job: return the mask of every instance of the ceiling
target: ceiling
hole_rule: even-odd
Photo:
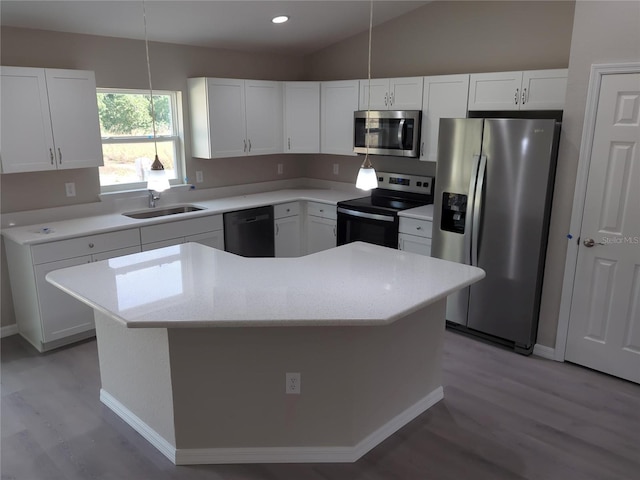
[[[145,0],[148,36],[151,41],[254,52],[306,55],[367,30],[369,23],[369,1],[363,0],[261,0],[257,1],[179,0]],[[0,0],[0,25],[134,39],[144,39],[142,1],[66,0],[62,1]],[[428,1],[374,0],[374,25],[380,24],[425,5]],[[270,18],[282,14],[290,16],[290,21],[281,25],[273,25]]]

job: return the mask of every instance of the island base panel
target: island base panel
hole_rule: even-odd
[[[148,329],[128,329],[113,319],[104,318],[110,335],[103,337],[98,333],[103,381],[103,401],[176,464],[283,462],[353,462],[442,398],[441,361],[446,300],[441,300],[386,326],[348,327],[281,327]],[[166,388],[156,388],[155,396],[161,395],[164,415],[161,419],[145,410],[154,408],[152,403],[140,402],[152,376]],[[301,376],[301,395],[285,394],[286,372],[299,372]],[[123,374],[122,367],[136,362],[139,377],[145,377],[145,368],[152,374],[144,381],[129,373]],[[118,355],[121,363],[115,367],[107,360],[105,350]],[[167,386],[172,390],[172,405],[166,405]],[[167,427],[167,419],[174,421],[175,438]],[[125,348],[103,347],[104,342],[129,346]],[[116,385],[131,398],[111,391]],[[128,397],[138,402],[132,409]],[[134,346],[142,340],[146,347]]]

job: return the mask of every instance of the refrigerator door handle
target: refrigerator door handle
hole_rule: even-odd
[[[473,214],[471,237],[471,265],[476,266],[478,265],[478,247],[480,232],[480,226],[482,211],[482,193],[486,174],[487,160],[486,155],[480,156],[480,161],[477,176],[477,181],[473,197]]]
[[[467,219],[472,219],[473,214],[475,194],[478,176],[478,169],[481,156],[479,155],[473,155],[472,168],[468,192],[467,209]],[[469,227],[469,231],[465,233],[464,242],[464,264],[471,265],[472,256],[471,255],[472,246],[473,224],[468,222]]]

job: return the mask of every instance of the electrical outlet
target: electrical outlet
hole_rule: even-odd
[[[203,172],[201,171],[196,171],[196,183],[203,183]]]
[[[334,175],[338,175],[339,173],[339,165],[338,163],[334,163],[333,166],[333,173]]]
[[[277,171],[278,175],[282,175],[283,173],[283,165],[284,164],[281,163],[277,164]]]
[[[76,195],[75,183],[73,182],[68,182],[70,183],[65,183],[66,196],[69,197],[75,197]]]
[[[301,374],[297,372],[289,372],[285,374],[286,380],[286,385],[285,394],[301,394]]]

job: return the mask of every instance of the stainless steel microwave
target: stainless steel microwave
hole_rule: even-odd
[[[421,118],[421,111],[416,110],[406,111],[399,111],[376,110],[372,111],[354,111],[354,153],[367,154],[367,140],[368,140],[368,154],[410,157],[419,157]]]

